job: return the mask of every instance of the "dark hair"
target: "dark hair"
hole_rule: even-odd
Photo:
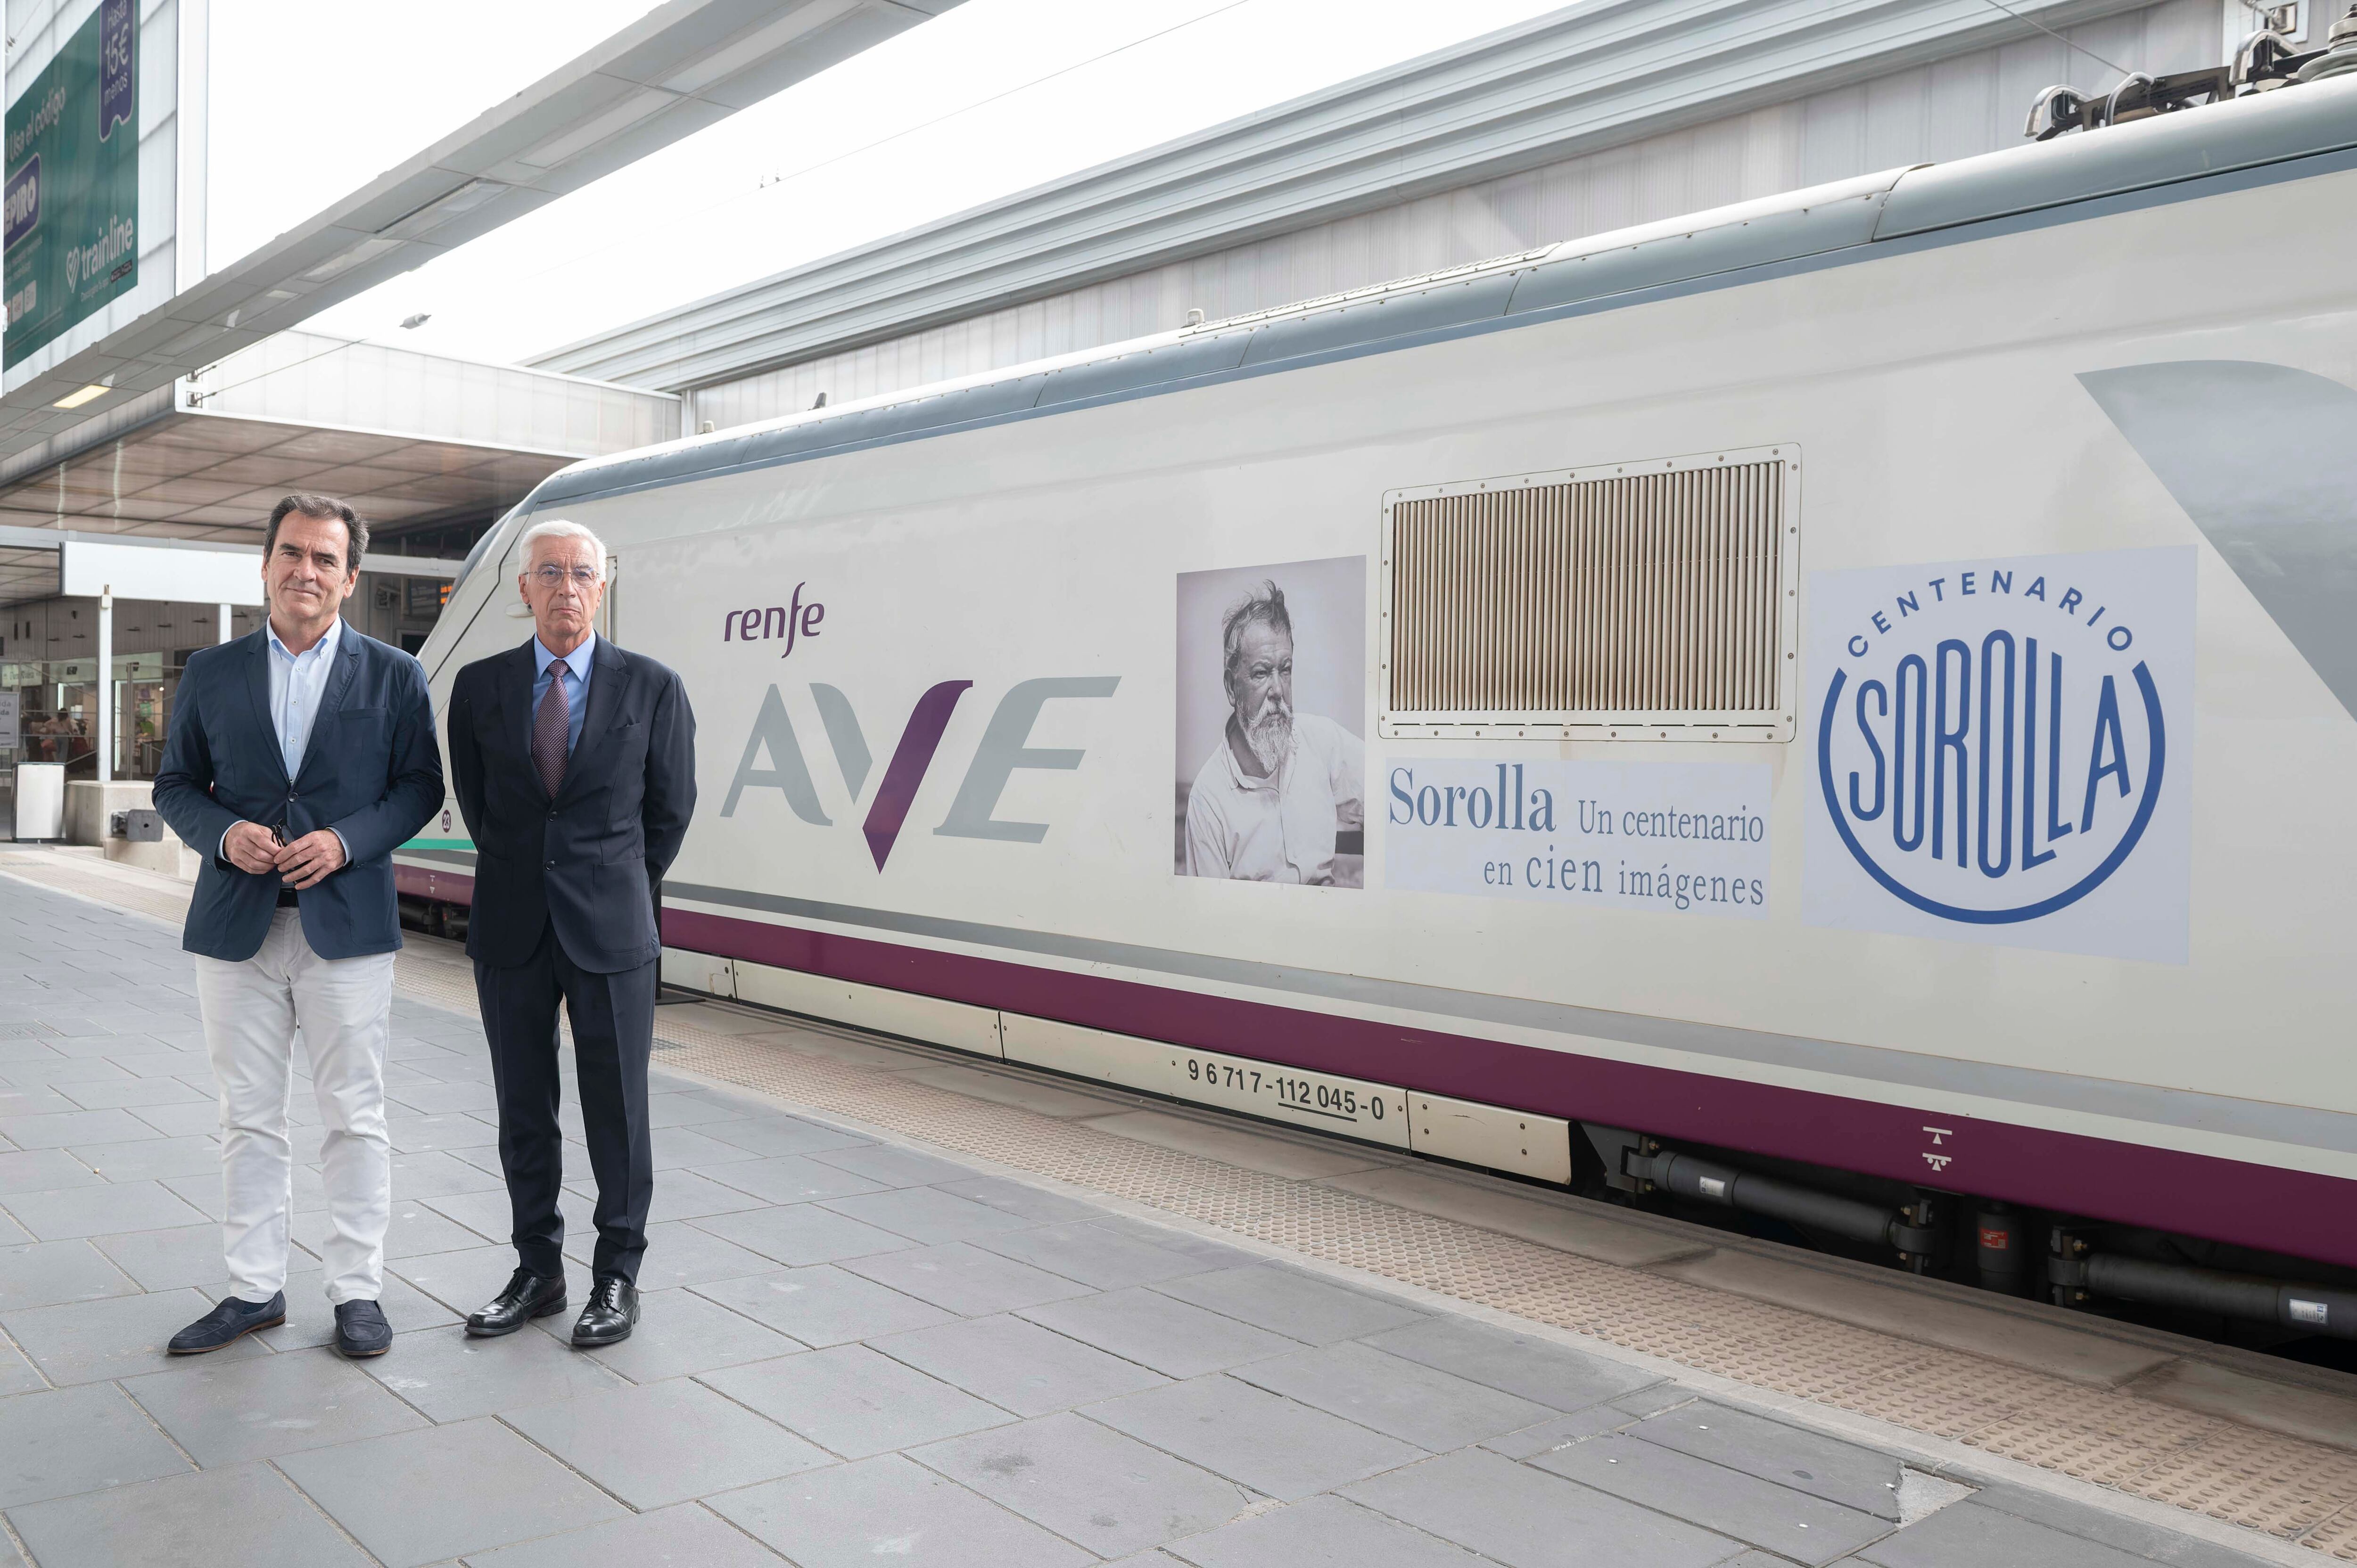
[[[348,574],[357,570],[370,541],[368,522],[350,506],[334,499],[305,493],[289,494],[275,505],[269,519],[264,544],[265,560],[273,553],[282,521],[293,512],[316,520],[341,521],[347,528],[350,556],[345,564]]]

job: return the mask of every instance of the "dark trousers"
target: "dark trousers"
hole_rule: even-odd
[[[562,1274],[563,1221],[558,1204],[563,1176],[557,1010],[561,1000],[571,1022],[586,1141],[597,1188],[594,1273],[636,1283],[653,1184],[647,1101],[648,1070],[659,964],[653,961],[613,974],[583,971],[565,955],[552,929],[545,928],[527,961],[508,969],[475,963],[479,1004],[494,1070],[502,1167],[510,1195],[518,1265],[545,1277]]]

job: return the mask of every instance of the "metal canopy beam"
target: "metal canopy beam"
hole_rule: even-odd
[[[135,322],[0,397],[0,459],[89,419],[93,412],[151,391],[468,242],[962,3],[958,0],[673,0],[423,152]],[[100,382],[113,386],[109,399],[70,413],[50,406],[71,391]]]
[[[1593,0],[1339,85],[899,235],[835,255],[535,357],[531,364],[674,392],[735,379],[1351,215],[2152,4],[2154,0]]]

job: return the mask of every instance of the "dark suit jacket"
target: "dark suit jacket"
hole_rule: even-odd
[[[329,827],[344,839],[349,864],[299,896],[306,940],[319,957],[336,959],[393,951],[402,945],[390,852],[413,836],[440,807],[445,790],[426,681],[414,658],[360,633],[348,623],[343,628],[297,776],[288,780],[270,708],[268,627],[189,657],[174,698],[167,742],[153,790],[155,807],[179,837],[205,856],[185,928],[184,949],[217,959],[243,961],[259,950],[274,912],[279,875],[245,874],[218,855],[222,836],[238,821],[285,827],[288,839]]]
[[[529,753],[535,660],[533,642],[464,667],[453,685],[447,719],[450,767],[459,804],[477,852],[476,875],[467,945],[469,956],[497,968],[517,967],[530,959],[544,928],[552,928],[566,956],[582,970],[611,974],[659,958],[659,882],[684,840],[695,798],[693,714],[679,675],[659,662],[597,639],[582,729],[554,800],[544,791]]]

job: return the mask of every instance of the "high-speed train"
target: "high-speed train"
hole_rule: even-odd
[[[1898,170],[572,467],[544,482],[479,545],[422,657],[439,703],[461,666],[521,642],[519,537],[553,517],[595,529],[612,556],[606,632],[681,671],[696,714],[699,808],[662,892],[669,982],[1641,1203],[1739,1211],[1774,1232],[2065,1302],[2252,1300],[2288,1334],[2357,1327],[2357,75],[1939,165]],[[397,860],[413,907],[466,904],[477,845],[452,804]]]

